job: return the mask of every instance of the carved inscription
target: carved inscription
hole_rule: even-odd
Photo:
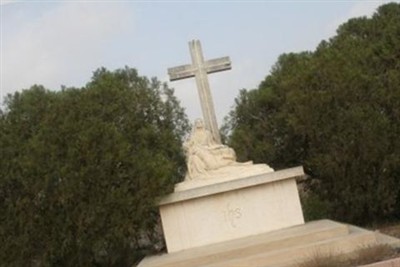
[[[229,202],[226,206],[226,208],[223,212],[225,221],[232,227],[236,229],[238,220],[242,217],[242,209],[239,207],[232,207]]]

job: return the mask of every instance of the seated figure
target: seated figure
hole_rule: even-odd
[[[227,166],[238,165],[247,165],[252,164],[251,162],[241,163],[236,162],[236,156],[234,150],[226,145],[218,144],[214,139],[210,131],[206,130],[203,122],[200,118],[195,121],[194,128],[190,137],[184,144],[184,148],[186,152],[188,172],[187,175],[186,180],[190,180],[198,178],[206,178],[210,177],[214,170],[217,170]]]

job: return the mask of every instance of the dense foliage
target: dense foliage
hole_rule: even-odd
[[[336,36],[327,41],[322,41],[314,52],[293,53],[281,55],[271,72],[256,90],[242,90],[236,101],[236,107],[232,110],[228,119],[228,125],[231,132],[229,139],[241,159],[252,159],[258,162],[267,162],[278,169],[302,164],[309,175],[313,197],[319,201],[318,207],[324,206],[331,217],[336,219],[359,223],[366,223],[395,216],[400,214],[400,4],[392,3],[381,6],[371,18],[354,18],[339,27]]]
[[[181,140],[188,127],[186,116],[170,89],[155,80],[139,76],[134,69],[126,68],[112,72],[102,68],[96,71],[92,79],[84,88],[78,89],[71,88],[60,91],[50,91],[40,86],[33,86],[27,90],[7,97],[4,111],[0,115],[0,238],[1,242],[0,265],[11,266],[131,266],[140,254],[155,248],[149,244],[160,242],[157,228],[158,218],[155,206],[158,197],[172,190],[173,184],[184,176],[184,159],[181,149]]]

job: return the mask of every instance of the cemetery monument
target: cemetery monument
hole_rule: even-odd
[[[233,149],[221,143],[207,74],[232,69],[229,57],[208,60],[204,60],[199,40],[189,42],[192,64],[184,65],[168,69],[168,73],[171,81],[195,77],[203,115],[203,119],[196,120],[191,134],[183,145],[185,151],[188,170],[184,181],[175,185],[175,191],[161,200],[159,206],[163,229],[168,253],[145,258],[139,265],[140,267],[159,266],[293,266],[293,263],[312,254],[317,250],[321,253],[342,254],[350,253],[362,245],[381,243],[398,244],[399,240],[351,226],[327,220],[323,220],[304,224],[304,220],[295,178],[304,176],[303,167],[298,167],[275,171],[266,164],[254,164],[250,162],[237,162],[235,153]]]

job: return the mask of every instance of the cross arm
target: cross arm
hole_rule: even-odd
[[[168,74],[170,78],[170,81],[174,81],[187,78],[194,77],[195,75],[195,70],[193,67],[193,65],[183,65],[179,66],[171,68],[168,69]]]
[[[231,69],[231,62],[229,57],[222,57],[220,58],[209,60],[205,62],[207,73],[212,73]]]

